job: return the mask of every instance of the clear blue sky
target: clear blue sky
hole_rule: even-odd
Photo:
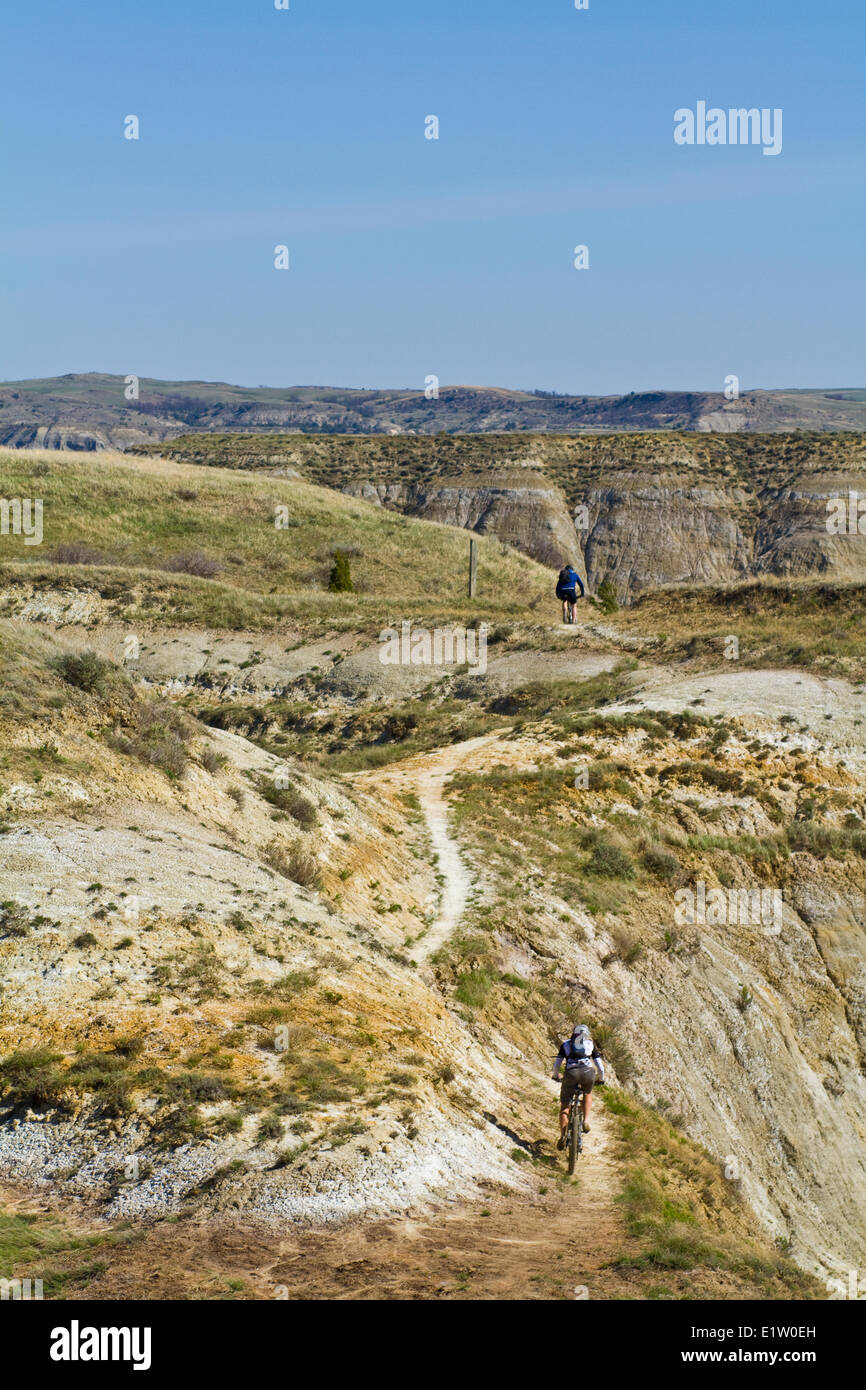
[[[431,372],[447,383],[537,387],[592,394],[659,388],[719,389],[730,372],[747,387],[864,385],[864,78],[866,19],[862,0],[592,0],[586,12],[565,0],[292,0],[290,11],[275,11],[272,0],[45,0],[12,6],[4,19],[0,143],[3,206],[0,275],[0,379],[92,370],[273,385],[421,386]],[[783,108],[783,153],[767,158],[758,147],[676,146],[673,113],[702,99],[719,106]],[[277,243],[290,246],[291,270],[272,268]],[[140,117],[140,141],[123,139],[123,118]],[[590,246],[590,269],[573,269],[573,247]],[[439,116],[440,140],[424,139],[424,117]]]

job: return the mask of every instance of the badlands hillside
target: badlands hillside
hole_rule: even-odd
[[[69,1298],[395,1298],[716,1298],[825,1299],[866,1259],[866,917],[865,582],[853,563],[818,577],[796,566],[645,590],[628,610],[587,599],[575,628],[561,626],[549,568],[493,534],[480,534],[477,597],[466,598],[468,539],[461,531],[292,474],[111,453],[2,452],[0,497],[42,501],[42,543],[4,526],[0,547],[0,1277],[43,1277],[47,1297]],[[554,1149],[557,1090],[548,1074],[558,1041],[579,1017],[591,1023],[610,1068],[574,1180]],[[383,662],[382,631],[460,627],[468,647],[445,664]],[[348,567],[352,591],[330,591],[331,575]]]
[[[585,436],[492,434],[409,438],[307,437],[292,435],[189,434],[163,446],[142,446],[145,453],[158,449],[179,460],[286,475],[287,470],[388,509],[490,535],[554,568],[576,560],[594,588],[608,581],[623,603],[658,585],[701,583],[722,586],[756,576],[861,580],[866,571],[866,438],[861,434],[693,434],[661,432]],[[828,529],[829,508],[856,495],[842,529]]]
[[[511,390],[494,387],[436,384],[432,377],[415,390],[378,390],[307,386],[286,388],[242,387],[220,382],[170,381],[118,374],[90,372],[0,383],[0,445],[84,450],[123,449],[150,441],[170,440],[189,431],[253,434],[290,431],[298,435],[423,435],[539,431],[570,434],[618,431],[677,430],[705,432],[843,431],[866,428],[866,392],[862,389],[744,390],[732,401],[719,392],[657,390],[600,397],[560,394],[544,390]]]

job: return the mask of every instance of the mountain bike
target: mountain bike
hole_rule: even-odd
[[[585,1117],[585,1092],[578,1088],[572,1095],[569,1106],[566,1133],[567,1172],[573,1174],[576,1162],[582,1152]]]

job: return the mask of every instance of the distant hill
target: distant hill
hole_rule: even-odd
[[[671,430],[720,433],[866,430],[866,389],[751,391],[730,402],[721,393],[658,391],[606,397],[575,396],[487,387],[443,386],[437,399],[427,400],[422,390],[353,390],[327,387],[247,388],[220,383],[139,379],[139,400],[126,400],[124,376],[89,373],[0,384],[0,445],[97,450],[171,439],[188,432],[407,435],[526,432],[563,434]]]

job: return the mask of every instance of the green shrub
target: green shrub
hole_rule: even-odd
[[[604,1022],[592,1016],[588,1016],[584,1020],[590,1028],[592,1036],[604,1058],[610,1061],[620,1082],[625,1084],[634,1076],[636,1068],[633,1058],[622,1036],[620,1020],[616,1017]],[[611,1093],[606,1091],[605,1096],[606,1100]]]
[[[218,560],[199,551],[191,551],[178,554],[163,562],[161,568],[170,573],[180,573],[194,576],[200,578],[210,579],[221,573],[224,567]]]
[[[154,1129],[154,1134],[160,1147],[173,1147],[193,1139],[202,1129],[203,1123],[195,1105],[180,1105],[173,1108],[161,1117]]]
[[[38,1048],[15,1051],[0,1062],[0,1093],[5,1104],[15,1107],[55,1105],[60,1101],[67,1086],[65,1076],[57,1065],[61,1058],[61,1054]]]
[[[170,1098],[198,1103],[213,1103],[229,1098],[231,1091],[224,1081],[219,1077],[192,1071],[169,1077],[164,1086],[164,1094]]]
[[[745,1014],[750,1005],[753,1003],[754,997],[750,989],[744,984],[742,984],[736,1000],[737,1006],[741,1012]]]
[[[223,761],[213,748],[207,747],[202,753],[200,759],[201,764],[204,769],[213,775],[217,773],[223,765]]]
[[[106,739],[110,746],[125,754],[135,756],[144,762],[159,768],[171,779],[176,780],[182,776],[188,761],[187,745],[195,730],[195,726],[188,716],[167,701],[138,703],[135,712],[138,720],[131,729],[117,729]]]
[[[297,995],[309,989],[316,983],[317,977],[315,972],[300,970],[295,970],[284,975],[268,987],[268,993],[288,1002]]]
[[[494,977],[491,971],[484,967],[462,972],[458,975],[455,997],[458,1001],[474,1008],[483,1006],[494,982]]]
[[[111,1116],[123,1116],[133,1109],[130,1093],[132,1088],[132,1078],[125,1074],[127,1059],[115,1053],[85,1053],[76,1059],[68,1070],[67,1079],[70,1086],[81,1092],[91,1092],[96,1096],[101,1112]]]
[[[333,592],[353,592],[354,588],[351,577],[348,553],[338,550],[334,556],[334,561],[329,580],[328,589]]]
[[[666,784],[669,780],[704,783],[725,792],[749,794],[752,790],[753,784],[744,782],[740,772],[726,768],[720,768],[711,763],[703,761],[687,761],[668,765],[659,772],[659,783]]]
[[[626,926],[617,926],[613,928],[612,935],[615,949],[612,954],[604,959],[602,963],[606,964],[613,959],[618,959],[627,965],[633,964],[643,953],[643,947],[631,931]]]
[[[862,857],[866,857],[866,833],[861,830],[837,829],[823,825],[812,820],[796,821],[787,828],[787,841],[791,851],[807,851],[820,858],[831,857],[842,858],[849,848]]]
[[[0,934],[9,937],[25,937],[29,935],[31,924],[30,915],[25,907],[12,900],[7,900],[0,904]]]
[[[65,653],[56,661],[56,669],[65,682],[87,693],[102,693],[108,676],[113,664],[101,658],[91,649],[82,653]]]
[[[643,867],[660,879],[667,881],[675,877],[681,868],[680,862],[672,853],[659,849],[648,849],[641,857],[641,863]]]
[[[603,878],[622,879],[632,879],[635,875],[634,866],[628,854],[609,841],[601,840],[593,847],[586,869],[587,873]]]
[[[268,803],[292,816],[303,829],[309,830],[316,826],[318,818],[315,806],[295,788],[278,788],[270,779],[264,778],[260,785],[261,794]]]
[[[267,846],[264,855],[266,863],[277,872],[288,879],[306,887],[317,888],[321,886],[321,875],[318,863],[314,857],[296,846],[288,849],[275,839]]]
[[[600,584],[597,591],[597,600],[599,605],[604,613],[610,614],[619,610],[619,604],[616,590],[611,580],[605,579]]]
[[[174,955],[154,966],[153,975],[155,982],[178,993],[189,993],[197,1004],[222,995],[223,991],[224,968],[212,944],[200,944],[195,951],[185,957]]]
[[[366,1079],[361,1072],[344,1069],[322,1057],[309,1057],[294,1059],[287,1057],[286,1062],[292,1073],[291,1085],[292,1091],[299,1091],[317,1104],[345,1101],[349,1095],[363,1091],[366,1087]]]
[[[259,1123],[257,1130],[257,1138],[259,1142],[282,1138],[283,1126],[279,1118],[275,1115],[270,1114],[263,1117]]]

